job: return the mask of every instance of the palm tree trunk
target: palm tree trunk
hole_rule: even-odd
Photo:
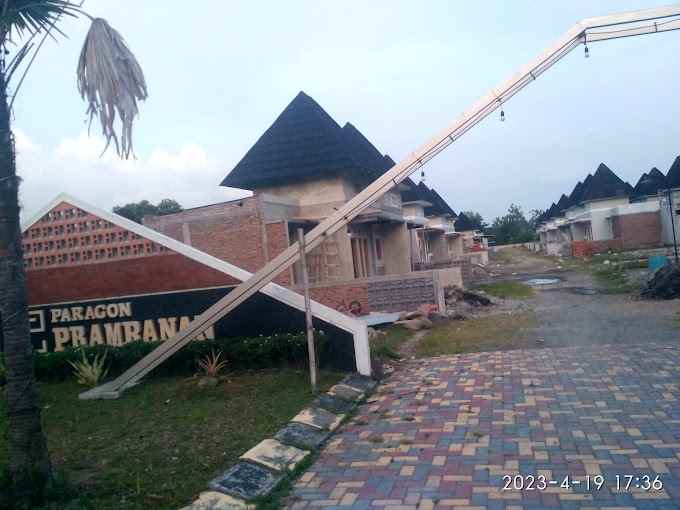
[[[18,186],[13,139],[11,131],[4,74],[0,73],[0,313],[4,342],[4,356],[6,368],[6,392],[8,411],[9,466],[16,488],[27,487],[27,481],[38,490],[50,477],[50,466],[45,437],[42,432],[41,415],[34,376],[33,353],[29,329],[26,278],[23,261],[22,237],[19,220]]]

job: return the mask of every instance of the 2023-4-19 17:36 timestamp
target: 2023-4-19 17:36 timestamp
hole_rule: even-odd
[[[566,476],[556,479],[550,479],[543,475],[504,475],[502,479],[503,486],[501,490],[508,491],[514,490],[525,491],[542,491],[552,487],[570,490],[582,488],[588,491],[598,491],[604,488],[621,492],[634,490],[651,491],[659,491],[663,489],[663,482],[660,475],[639,474],[635,475],[616,475],[612,477],[607,477],[599,475],[587,475],[579,477]]]

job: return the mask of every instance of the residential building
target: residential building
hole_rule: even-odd
[[[564,195],[541,216],[538,230],[541,246],[545,254],[565,256],[585,256],[604,251],[658,246],[662,244],[659,191],[666,184],[662,173],[655,168],[641,176],[635,188],[622,180],[602,162],[595,173],[578,182],[568,197]]]
[[[680,243],[680,156],[678,156],[670,168],[665,177],[664,189],[659,194],[659,199],[661,215],[661,219],[662,239],[664,244],[669,245],[676,243]]]
[[[252,191],[252,196],[241,200],[197,208],[170,215],[144,218],[145,225],[251,271],[261,267],[296,240],[298,227],[307,232],[394,165],[390,157],[382,153],[352,124],[339,125],[309,96],[300,92],[222,181],[221,185]],[[436,267],[415,267],[422,252],[412,230],[434,227],[453,232],[454,213],[436,193],[428,189],[427,199],[403,203],[403,195],[420,186],[409,179],[396,186],[350,222],[348,227],[329,236],[306,257],[313,298],[336,309],[355,314],[408,309],[423,304],[443,305],[442,288],[450,284],[462,285],[462,262]],[[300,263],[277,277],[277,282],[298,289],[301,283]]]

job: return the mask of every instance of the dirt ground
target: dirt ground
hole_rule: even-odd
[[[680,342],[680,300],[660,301],[641,300],[633,294],[606,294],[600,282],[595,281],[585,265],[544,257],[525,251],[513,250],[491,259],[491,267],[496,275],[487,281],[524,281],[535,277],[559,278],[559,284],[540,286],[534,286],[535,295],[517,306],[534,311],[538,326],[527,332],[537,343],[550,347],[608,344],[636,344],[651,341],[671,341]],[[500,303],[501,308],[512,308],[515,303]]]

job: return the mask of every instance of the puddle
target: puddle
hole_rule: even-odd
[[[559,284],[561,280],[558,278],[535,278],[524,281],[525,283],[531,286],[535,286],[552,285]]]

